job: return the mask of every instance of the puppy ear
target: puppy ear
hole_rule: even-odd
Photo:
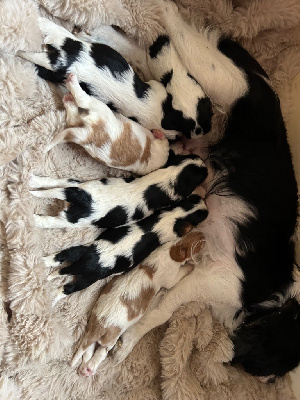
[[[170,248],[170,256],[174,261],[181,262],[192,257],[193,254],[198,254],[203,246],[203,239],[204,237],[202,233],[197,231],[193,231],[188,233],[183,237],[174,245]]]
[[[187,257],[187,255],[186,248],[180,245],[179,241],[178,243],[177,243],[171,247],[170,251],[170,255],[171,259],[177,262],[183,262]]]

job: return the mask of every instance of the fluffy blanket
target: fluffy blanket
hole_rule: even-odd
[[[103,284],[99,282],[84,291],[75,294],[51,307],[53,292],[60,282],[47,283],[45,270],[41,257],[73,244],[89,242],[95,233],[92,229],[40,230],[33,225],[33,212],[56,213],[61,205],[58,201],[33,199],[28,191],[28,177],[31,172],[43,175],[88,179],[120,175],[119,171],[100,165],[76,145],[59,145],[46,155],[43,149],[52,136],[64,127],[65,115],[58,89],[39,79],[33,66],[15,55],[18,50],[40,50],[42,40],[37,23],[38,14],[52,18],[71,30],[75,24],[90,29],[101,23],[118,25],[131,35],[140,37],[140,43],[146,43],[154,33],[160,17],[158,8],[148,0],[2,0],[0,4],[0,122],[0,184],[1,274],[0,297],[0,357],[1,363],[0,398],[17,400],[54,399],[62,400],[123,399],[129,400],[188,399],[238,400],[251,399],[294,400],[289,376],[269,385],[260,384],[254,378],[227,364],[232,356],[232,344],[225,329],[213,318],[209,309],[198,301],[180,307],[167,324],[152,331],[137,345],[127,360],[117,367],[113,366],[109,357],[101,366],[94,377],[88,378],[77,375],[76,370],[69,367],[69,361],[84,330],[89,314]],[[219,28],[239,41],[256,57],[270,75],[275,88],[281,97],[284,116],[288,121],[292,105],[289,88],[292,79],[300,69],[299,35],[300,5],[298,0],[178,0],[182,14],[197,26],[203,24]]]

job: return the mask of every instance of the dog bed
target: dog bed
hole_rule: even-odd
[[[34,199],[28,191],[28,179],[31,172],[46,176],[78,178],[82,180],[125,175],[120,171],[101,165],[86,154],[81,147],[71,144],[61,144],[46,154],[42,151],[53,135],[64,127],[65,115],[59,90],[54,86],[38,78],[34,66],[16,56],[18,50],[33,51],[40,50],[42,41],[37,22],[39,14],[51,18],[71,30],[75,25],[82,25],[86,31],[101,23],[118,25],[129,34],[140,38],[140,43],[147,43],[160,20],[159,10],[153,1],[138,0],[3,0],[0,4],[0,85],[1,91],[0,122],[0,184],[1,274],[0,297],[0,357],[1,361],[0,398],[18,400],[116,400],[196,399],[229,400],[290,400],[294,399],[289,375],[268,386],[229,364],[233,353],[232,344],[225,329],[213,318],[209,309],[199,302],[192,302],[179,308],[169,322],[146,335],[122,364],[114,367],[109,356],[91,379],[79,376],[69,363],[103,283],[98,282],[84,291],[75,294],[51,307],[53,292],[61,281],[46,282],[46,269],[40,257],[74,244],[86,243],[93,239],[95,231],[91,228],[40,230],[33,225],[33,213],[56,214],[61,205],[59,201]],[[234,37],[256,57],[271,77],[273,84],[281,99],[284,118],[292,132],[294,107],[292,95],[292,83],[300,69],[300,6],[298,0],[177,0],[184,17],[197,26],[204,24],[218,28]],[[292,151],[296,151],[296,140],[292,139]]]

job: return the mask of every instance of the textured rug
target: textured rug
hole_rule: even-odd
[[[242,371],[227,364],[232,356],[232,344],[225,329],[213,318],[209,309],[199,302],[193,302],[179,308],[169,322],[146,335],[124,362],[117,367],[113,367],[109,357],[100,367],[96,375],[90,378],[79,376],[69,362],[87,322],[89,313],[104,282],[98,282],[86,290],[75,294],[51,307],[52,294],[59,280],[48,283],[44,266],[41,257],[73,244],[86,243],[93,239],[94,229],[40,230],[33,225],[33,212],[56,214],[61,205],[58,201],[32,198],[28,190],[28,177],[31,172],[56,177],[70,177],[85,180],[107,176],[120,176],[121,172],[101,165],[91,158],[77,145],[61,144],[45,155],[43,149],[53,135],[64,127],[65,117],[59,90],[38,78],[34,66],[14,55],[19,50],[40,50],[42,40],[37,23],[38,14],[49,17],[71,30],[75,24],[91,29],[101,23],[118,25],[129,34],[139,39],[141,43],[147,43],[157,28],[160,18],[159,9],[151,0],[2,0],[0,4],[0,122],[0,260],[1,270],[0,293],[0,399],[7,400],[103,400],[154,400],[159,399],[204,400],[290,400],[294,399],[288,375],[274,384],[264,385]],[[284,118],[289,121],[293,104],[289,89],[292,79],[300,70],[300,5],[298,0],[177,0],[183,16],[197,26],[202,24],[215,27],[232,36],[248,49],[265,68],[281,98]]]

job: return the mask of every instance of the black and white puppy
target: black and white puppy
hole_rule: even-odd
[[[217,32],[198,32],[183,21],[174,2],[166,1],[161,5],[165,12],[164,25],[172,43],[190,74],[196,79],[213,102],[229,114],[223,138],[210,149],[206,163],[209,173],[206,188],[206,203],[209,213],[208,218],[200,224],[199,228],[205,237],[205,245],[200,254],[199,263],[191,274],[184,278],[166,294],[159,305],[123,335],[121,349],[117,350],[116,360],[120,361],[128,354],[138,339],[155,326],[164,323],[181,304],[193,300],[199,300],[209,305],[215,314],[232,332],[245,316],[251,316],[253,324],[245,323],[241,329],[235,331],[235,344],[236,360],[240,360],[246,370],[253,375],[266,377],[283,375],[300,362],[299,335],[299,306],[296,300],[287,301],[295,296],[295,233],[298,203],[296,182],[285,127],[280,108],[280,102],[269,81],[267,74],[245,49],[231,40],[221,37]],[[202,151],[201,142],[190,144],[192,150],[197,146]],[[264,315],[257,313],[258,309],[264,309]],[[279,329],[282,322],[288,329]],[[258,353],[256,347],[258,339],[260,344]]]
[[[79,79],[80,85],[87,93],[96,97],[114,110],[136,121],[146,128],[151,130],[155,129],[162,130],[168,138],[174,139],[184,129],[186,121],[182,112],[174,109],[172,105],[172,99],[161,82],[151,80],[146,83],[142,81],[125,59],[117,52],[105,44],[84,42],[62,27],[45,18],[39,18],[39,25],[44,37],[44,42],[47,46],[47,51],[38,53],[18,52],[20,56],[38,65],[39,75],[48,80],[55,82],[63,82],[67,74],[75,73]]]
[[[45,265],[48,267],[58,267],[66,261],[71,264],[53,272],[49,277],[50,280],[62,274],[75,275],[76,279],[74,282],[66,284],[63,288],[63,295],[67,295],[85,288],[89,286],[98,280],[103,279],[109,276],[123,273],[130,270],[139,264],[157,248],[164,243],[176,240],[187,233],[207,217],[207,210],[205,205],[200,196],[194,194],[172,206],[163,210],[159,210],[147,217],[135,223],[114,228],[110,228],[101,233],[93,243],[86,245],[81,245],[69,248],[44,258]]]
[[[211,100],[206,96],[198,82],[188,72],[186,68],[182,63],[178,54],[164,29],[159,33],[153,43],[145,49],[141,48],[132,40],[110,26],[104,25],[96,28],[90,35],[79,33],[79,37],[83,40],[92,42],[97,41],[113,48],[140,70],[146,76],[150,76],[154,79],[162,83],[166,88],[168,94],[167,101],[176,110],[170,114],[166,114],[164,118],[164,123],[170,124],[174,123],[177,130],[181,131],[185,137],[189,138],[208,133],[211,128],[211,120],[213,112]]]
[[[64,200],[68,203],[58,216],[45,216],[35,215],[35,221],[38,227],[49,228],[81,227],[93,224],[101,228],[109,228],[132,223],[144,218],[157,210],[171,205],[189,196],[207,177],[207,170],[202,160],[197,155],[185,156],[175,155],[171,150],[166,167],[139,178],[104,178],[100,180],[92,180],[85,183],[70,179],[56,179],[48,177],[31,176],[30,185],[32,189],[44,188],[44,190],[34,190],[30,192],[35,196],[45,198],[55,198]]]

